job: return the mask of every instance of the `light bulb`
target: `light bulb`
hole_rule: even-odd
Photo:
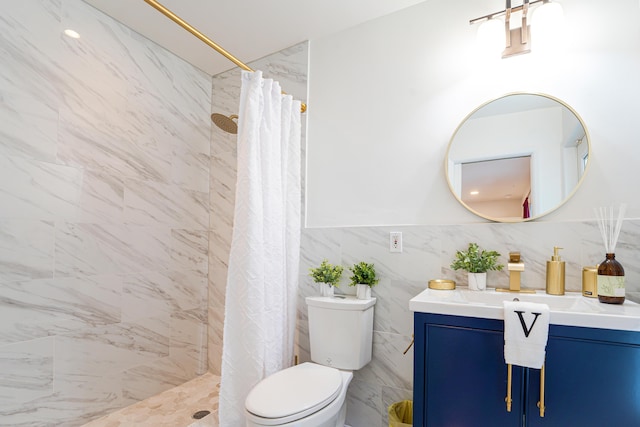
[[[504,47],[505,41],[504,24],[500,19],[491,18],[481,23],[478,29],[476,37],[476,45],[479,54],[483,56],[499,58]]]
[[[562,7],[559,3],[549,1],[544,3],[535,10],[532,17],[531,29],[532,35],[532,44],[535,49],[547,49],[551,50],[564,42],[564,15]]]

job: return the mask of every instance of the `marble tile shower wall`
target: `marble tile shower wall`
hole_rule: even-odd
[[[538,222],[515,224],[488,224],[437,226],[354,227],[303,230],[301,260],[299,325],[301,361],[309,360],[307,317],[304,297],[320,293],[306,274],[308,268],[316,266],[323,258],[347,266],[359,261],[374,262],[381,277],[380,283],[372,291],[377,300],[374,319],[373,360],[361,370],[356,372],[349,390],[347,423],[355,427],[388,426],[387,409],[392,402],[412,398],[413,351],[403,354],[410,342],[413,331],[413,319],[408,307],[409,300],[425,288],[430,278],[454,278],[459,285],[466,286],[465,273],[451,271],[449,266],[456,250],[466,248],[469,242],[477,242],[484,248],[496,250],[502,254],[501,262],[506,263],[508,251],[520,251],[525,265],[522,281],[524,287],[545,289],[546,263],[552,254],[553,245],[565,248],[562,254],[566,262],[566,290],[580,291],[582,266],[595,264],[605,259],[597,223],[593,222]],[[616,253],[626,272],[628,297],[640,301],[640,220],[626,220],[623,225]],[[404,253],[390,253],[388,246],[390,231],[402,231]],[[489,272],[488,287],[508,287],[508,272]],[[349,293],[347,275],[342,279],[341,290]]]
[[[79,0],[25,0],[3,3],[0,31],[0,189],[0,424],[16,426],[76,425],[184,382],[206,369],[207,232],[209,219],[210,77]],[[82,35],[77,41],[61,34],[64,28],[73,28]]]

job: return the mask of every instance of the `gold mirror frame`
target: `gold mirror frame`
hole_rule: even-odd
[[[529,221],[538,219],[556,210],[566,203],[576,192],[580,187],[586,176],[591,164],[591,157],[593,153],[591,146],[591,139],[585,123],[578,113],[570,106],[563,101],[550,95],[540,93],[518,92],[511,92],[503,95],[482,104],[476,108],[466,116],[458,126],[450,139],[447,149],[444,161],[445,165],[445,175],[450,191],[458,201],[461,204],[469,211],[478,216],[495,222],[516,223]],[[462,194],[458,194],[450,178],[450,154],[456,137],[462,128],[474,115],[487,106],[497,101],[518,95],[537,96],[545,98],[546,100],[553,101],[563,107],[569,112],[573,114],[582,127],[587,146],[587,157],[586,164],[582,173],[574,187],[563,199],[554,206],[528,218],[520,218],[508,217],[502,218],[490,215],[479,211],[470,206],[462,200]],[[485,160],[500,159],[500,157],[492,156]]]

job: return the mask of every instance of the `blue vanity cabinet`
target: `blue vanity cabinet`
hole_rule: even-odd
[[[497,321],[476,318],[415,313],[414,386],[414,426],[443,427],[517,427],[522,425],[523,401],[522,394],[524,370],[518,367],[513,367],[513,398],[511,412],[506,411],[507,370],[503,356],[503,334]]]
[[[545,378],[545,410],[544,417],[540,417],[540,412],[536,404],[539,398],[540,382],[540,373],[536,370],[529,370],[528,389],[535,399],[529,399],[525,413],[527,427],[543,427],[578,426],[582,427],[625,426],[640,426],[640,332],[571,327],[551,325],[546,357]]]
[[[545,412],[542,418],[537,404],[540,398],[540,371],[513,366],[512,375],[512,402],[511,413],[506,411],[507,371],[503,356],[503,322],[499,320],[420,313],[415,313],[414,394],[414,426],[419,427],[517,427],[623,427],[640,426],[640,332],[632,332],[551,325],[547,351],[545,381]]]

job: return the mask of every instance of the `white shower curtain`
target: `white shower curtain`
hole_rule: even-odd
[[[293,364],[293,360],[300,237],[301,182],[300,177],[301,104],[290,96],[282,95],[279,83],[263,78],[261,71],[242,72],[237,153],[237,182],[233,233],[227,279],[219,418],[221,427],[244,427],[244,402],[251,388],[265,377]]]

